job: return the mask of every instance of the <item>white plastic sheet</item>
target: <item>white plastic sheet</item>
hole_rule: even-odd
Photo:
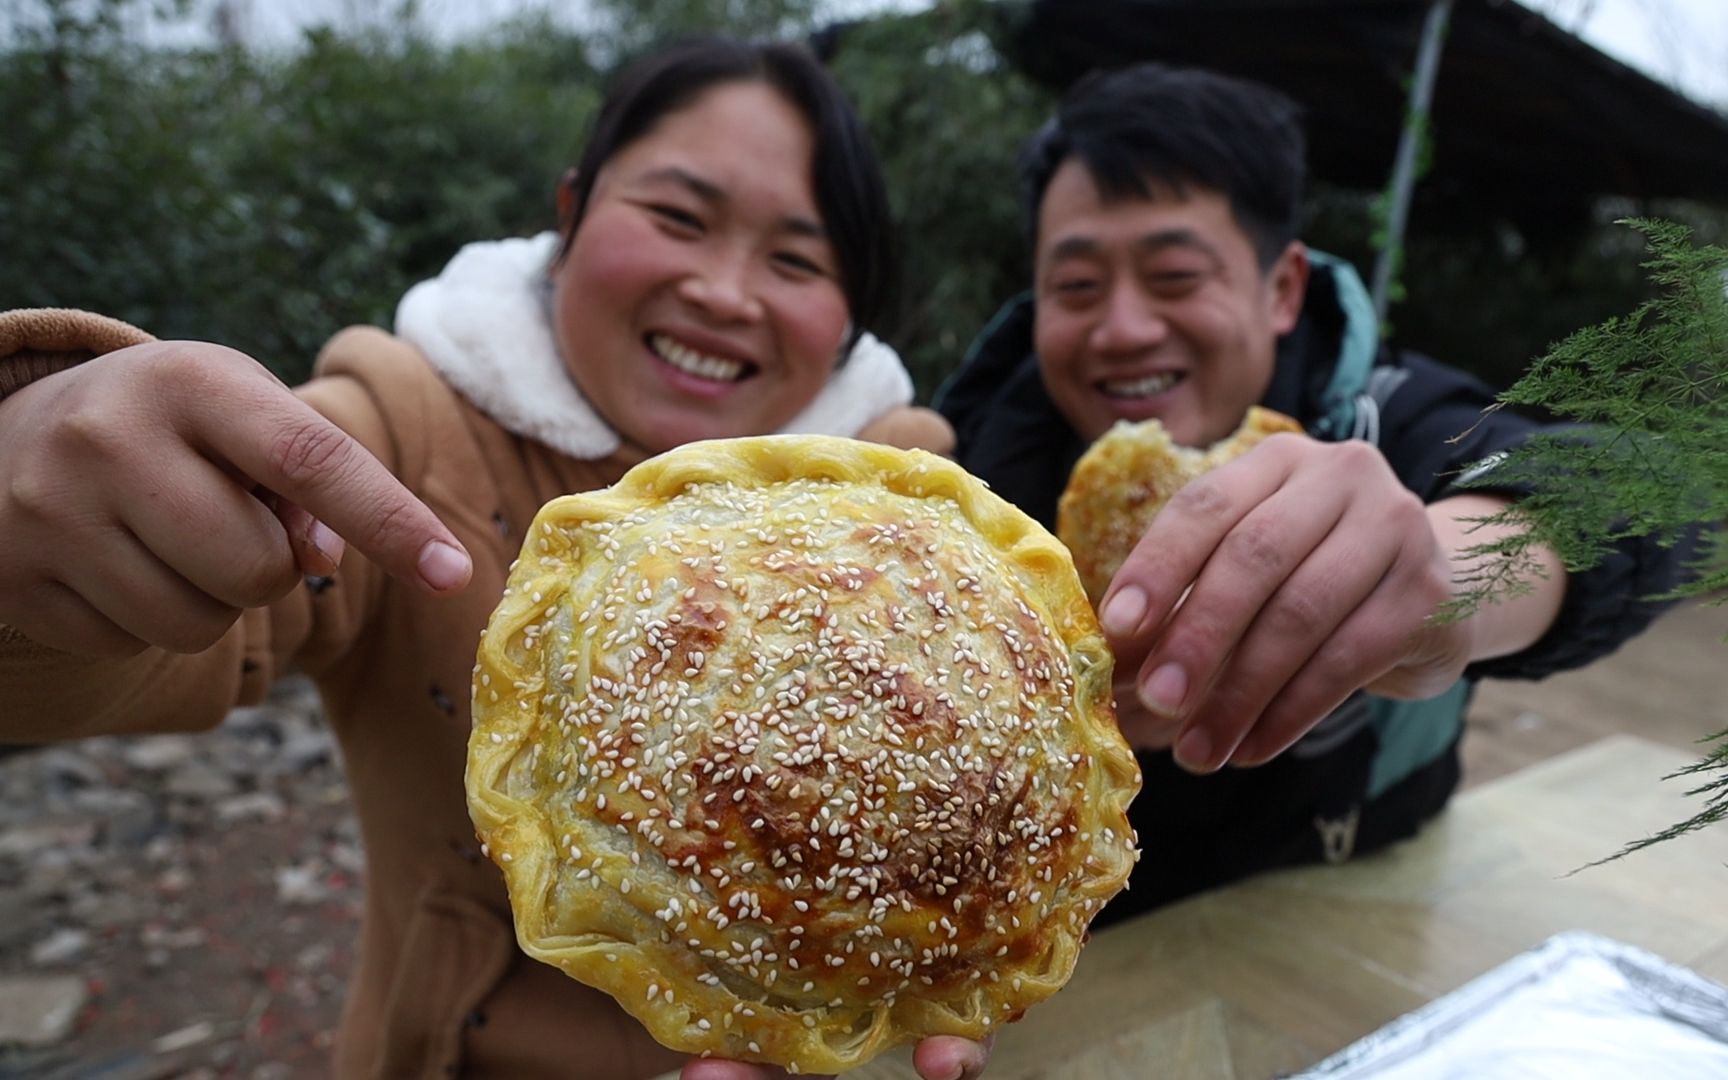
[[[1637,948],[1592,934],[1563,933],[1362,1039],[1299,1076],[1302,1080],[1728,1080],[1728,988]]]

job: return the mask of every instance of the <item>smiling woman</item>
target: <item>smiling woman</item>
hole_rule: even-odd
[[[324,347],[311,382],[290,392],[247,356],[206,342],[161,342],[78,311],[0,314],[0,662],[1,740],[214,726],[233,705],[257,703],[278,674],[297,667],[318,681],[366,837],[368,897],[358,969],[336,1049],[335,1075],[524,1075],[645,1076],[679,1062],[605,996],[528,959],[517,947],[501,876],[479,853],[462,791],[471,675],[477,642],[538,509],[557,496],[607,487],[649,456],[693,439],[792,430],[948,450],[953,434],[935,414],[909,408],[911,380],[891,350],[863,334],[883,305],[889,225],[880,171],[847,102],[814,58],[801,48],[704,38],[651,55],[622,77],[602,110],[591,147],[560,192],[561,232],[468,245],[439,276],[403,296],[393,335],[371,327],[345,330]],[[930,1039],[918,1058],[930,1076],[978,1069],[985,1052],[974,1041]],[[707,1060],[696,1071],[708,1078],[757,1076],[749,1065]]]
[[[582,392],[619,431],[647,449],[663,450],[690,439],[778,430],[818,393],[833,369],[848,329],[848,306],[835,249],[826,235],[809,181],[814,139],[798,110],[767,84],[741,82],[714,88],[625,148],[599,170],[564,255],[553,268],[554,328],[566,364]],[[574,216],[576,192],[567,186],[561,193],[566,212]]]
[[[648,449],[663,450],[693,438],[775,431],[799,412],[884,308],[894,273],[887,194],[866,135],[825,74],[795,50],[770,48],[753,55],[691,54],[675,48],[626,74],[596,121],[593,137],[558,194],[563,233],[553,271],[554,329],[574,381],[616,428]]]

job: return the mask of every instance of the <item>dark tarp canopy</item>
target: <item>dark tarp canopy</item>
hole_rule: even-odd
[[[1422,182],[1425,199],[1491,206],[1526,225],[1567,226],[1599,195],[1689,199],[1728,205],[1728,118],[1621,63],[1511,0],[1456,0],[1441,57],[1431,113],[1432,169]],[[1346,187],[1377,190],[1387,184],[1404,119],[1407,92],[1429,0],[1034,0],[1015,9],[1011,59],[1035,80],[1062,88],[1087,70],[1149,59],[1206,66],[1268,82],[1290,94],[1306,108],[1311,167],[1318,178]]]

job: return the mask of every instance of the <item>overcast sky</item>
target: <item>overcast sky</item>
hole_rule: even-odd
[[[1701,99],[1728,108],[1728,0],[1520,0],[1524,5],[1538,11],[1587,40],[1601,50]]]
[[[1728,0],[1519,0],[1608,53],[1701,100],[1728,109]],[[397,9],[397,0],[238,0],[246,38],[257,42],[292,42],[302,27],[324,23],[353,26]],[[442,36],[459,37],[513,13],[550,7],[580,24],[582,0],[419,0],[424,23]],[[930,0],[828,0],[828,9],[839,16],[885,10],[929,7]]]

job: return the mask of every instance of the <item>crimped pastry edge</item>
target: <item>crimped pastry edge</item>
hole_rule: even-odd
[[[1002,558],[1036,582],[1029,591],[1043,600],[1053,630],[1068,649],[1076,679],[1077,740],[1095,762],[1090,774],[1098,821],[1112,821],[1130,838],[1125,809],[1139,786],[1138,767],[1116,728],[1110,688],[1111,656],[1076,577],[1068,551],[1055,537],[952,462],[934,455],[827,436],[764,436],[690,444],[638,465],[611,488],[555,499],[537,514],[502,601],[480,645],[475,676],[475,726],[470,743],[467,777],[471,816],[511,892],[519,943],[526,952],[615,997],[660,1042],[679,1051],[770,1062],[806,1071],[831,1072],[853,1067],[896,1044],[935,1033],[981,1038],[999,1024],[1007,983],[980,982],[964,1006],[907,996],[856,1017],[855,1038],[837,1046],[795,1014],[763,1009],[749,1020],[749,1039],[728,1034],[716,1020],[744,1002],[728,989],[685,982],[676,1003],[668,1004],[656,979],[672,958],[656,945],[620,939],[614,927],[555,937],[545,922],[546,904],[519,899],[545,897],[554,886],[556,868],[550,821],[532,804],[503,795],[498,783],[532,733],[537,714],[530,708],[498,708],[483,698],[511,686],[518,701],[530,701],[537,688],[537,672],[510,657],[507,644],[554,603],[559,587],[556,552],[541,553],[544,537],[585,521],[613,520],[699,484],[724,483],[760,487],[800,478],[875,486],[913,498],[951,498]],[[1056,933],[1046,954],[1022,971],[1012,992],[1011,1017],[1059,989],[1071,974],[1084,935]],[[1078,897],[1103,901],[1122,888],[1135,853],[1098,846],[1095,851],[1102,869],[1075,891]],[[621,857],[596,872],[624,873]]]

